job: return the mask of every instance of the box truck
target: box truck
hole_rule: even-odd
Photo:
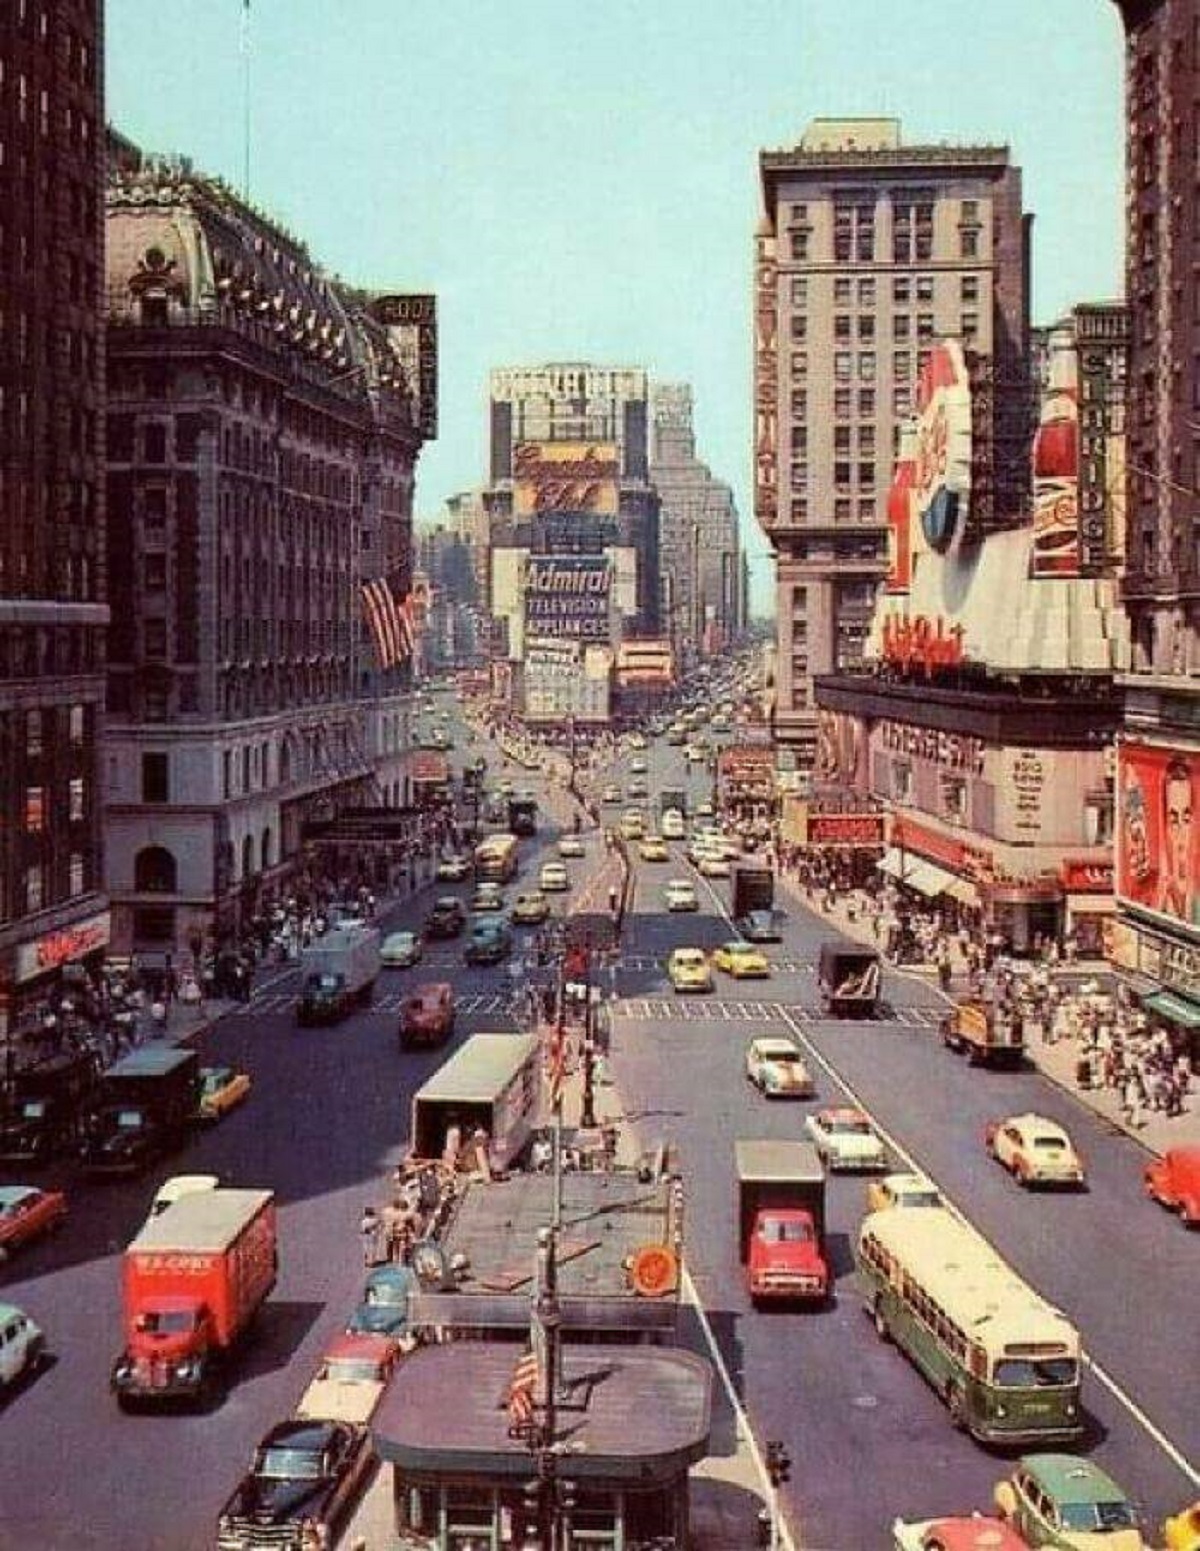
[[[805,1142],[754,1140],[735,1143],[738,1191],[740,1260],[745,1269],[750,1299],[755,1306],[770,1301],[800,1300],[822,1302],[830,1295],[831,1279],[825,1255],[825,1171],[813,1145]]]
[[[192,1048],[152,1046],[130,1052],[107,1069],[93,1094],[85,1119],[81,1158],[86,1169],[98,1173],[134,1172],[179,1146],[186,1137],[198,1111],[200,1068],[199,1053]]]
[[[357,1005],[368,1003],[381,967],[379,930],[365,924],[346,922],[330,930],[300,951],[301,989],[297,1004],[297,1021],[303,1025],[337,1021]]]

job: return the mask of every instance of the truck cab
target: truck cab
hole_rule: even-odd
[[[826,1171],[812,1144],[800,1141],[753,1140],[735,1143],[735,1162],[738,1191],[740,1254],[753,1306],[773,1302],[825,1303],[832,1291],[832,1279],[824,1251]]]
[[[796,1298],[823,1300],[829,1292],[829,1274],[812,1214],[801,1208],[768,1207],[757,1211],[751,1236],[747,1274],[751,1299],[756,1302],[767,1299]]]
[[[1016,1066],[1022,1063],[1024,1052],[1023,1028],[1019,1011],[1003,1012],[992,1003],[984,1000],[967,998],[957,1002],[943,1018],[941,1028],[943,1043],[952,1050],[966,1054],[970,1065]]]
[[[43,1162],[78,1140],[82,1109],[99,1080],[100,1066],[93,1054],[81,1052],[55,1056],[15,1073],[8,1087],[8,1096],[0,1116],[0,1162]]]

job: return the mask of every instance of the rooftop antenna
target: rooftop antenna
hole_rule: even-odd
[[[243,198],[249,204],[251,173],[251,0],[242,0],[240,43],[243,71]]]

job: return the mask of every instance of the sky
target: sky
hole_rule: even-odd
[[[418,464],[417,515],[434,518],[448,494],[486,483],[487,376],[491,367],[565,359],[647,367],[656,378],[693,383],[700,454],[737,495],[758,609],[767,609],[773,580],[768,547],[753,521],[751,502],[751,257],[759,205],[757,151],[795,145],[812,117],[898,116],[906,142],[1006,143],[1023,171],[1026,208],[1034,213],[1034,321],[1050,321],[1074,301],[1120,295],[1122,259],[1122,48],[1116,7],[1105,0],[546,0],[250,0],[250,190],[252,199],[303,240],[321,266],[360,286],[438,294],[440,339],[440,433]],[[241,187],[245,161],[241,0],[106,0],[108,119],[146,149],[179,152]]]

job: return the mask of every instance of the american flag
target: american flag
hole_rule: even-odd
[[[533,1420],[535,1405],[534,1396],[540,1373],[538,1358],[532,1350],[528,1350],[517,1360],[508,1388],[506,1403],[510,1427],[526,1427]]]
[[[380,667],[386,669],[410,657],[413,651],[415,634],[411,593],[400,591],[390,578],[382,577],[362,583],[360,588],[366,621],[371,633]]]

